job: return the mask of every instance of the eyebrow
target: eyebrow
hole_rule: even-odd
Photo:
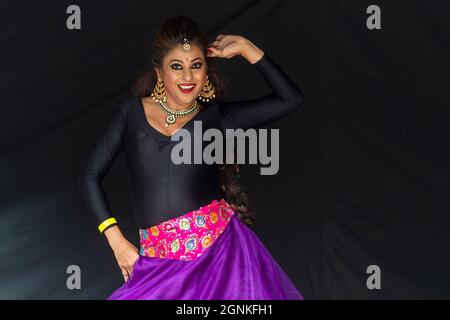
[[[174,62],[172,61],[177,61],[183,63],[183,61],[176,59],[171,59],[173,60],[169,61],[169,63]],[[192,60],[191,61],[191,62],[195,61],[199,59],[202,60],[200,57],[198,57]]]

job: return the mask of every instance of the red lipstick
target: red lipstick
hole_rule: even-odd
[[[196,85],[195,83],[185,83],[177,85],[181,92],[187,94],[192,92]]]

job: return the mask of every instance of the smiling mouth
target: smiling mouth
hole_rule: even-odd
[[[188,93],[193,92],[191,91],[195,88],[196,84],[192,83],[190,84],[183,84],[177,85],[182,92],[184,93]]]

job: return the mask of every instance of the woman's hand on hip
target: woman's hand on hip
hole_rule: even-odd
[[[113,251],[118,264],[121,270],[125,282],[128,280],[132,273],[135,264],[139,257],[139,250],[123,236],[120,230],[117,226],[114,226],[105,230],[105,234]]]

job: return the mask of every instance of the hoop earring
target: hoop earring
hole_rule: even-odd
[[[212,84],[209,80],[208,76],[207,75],[207,79],[204,86],[203,86],[201,94],[198,96],[201,101],[207,102],[212,99],[215,98],[215,90]]]
[[[155,102],[164,101],[164,102],[166,101],[166,97],[165,92],[164,83],[158,79],[157,83],[154,88],[152,93],[151,96]]]

